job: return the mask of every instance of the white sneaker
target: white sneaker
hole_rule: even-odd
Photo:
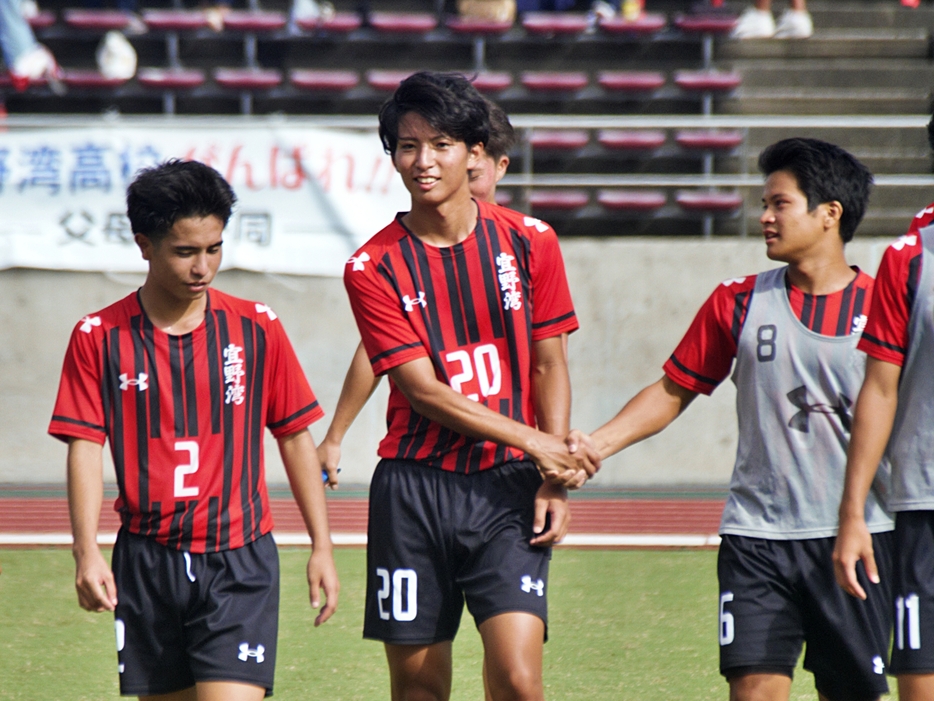
[[[106,78],[121,79],[127,80],[133,77],[136,72],[137,64],[137,55],[132,46],[122,33],[115,31],[109,31],[101,41],[96,52],[97,65],[101,74]]]
[[[784,12],[780,18],[774,33],[774,38],[809,38],[813,33],[813,24],[811,16],[808,11],[800,10],[798,11],[789,9]]]
[[[776,28],[774,19],[770,11],[759,10],[752,6],[746,8],[740,17],[730,36],[735,39],[747,39],[770,38],[775,34]]]

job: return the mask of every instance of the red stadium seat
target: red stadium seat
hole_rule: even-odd
[[[589,81],[587,74],[582,72],[545,72],[527,71],[522,73],[521,82],[529,91],[546,92],[574,91],[586,87]]]
[[[62,82],[70,88],[79,89],[108,89],[117,87],[127,82],[127,79],[121,78],[107,78],[97,71],[91,70],[65,70]]]
[[[530,138],[530,142],[534,149],[555,150],[577,150],[587,145],[589,141],[589,133],[584,130],[538,130],[533,132]]]
[[[681,32],[699,34],[725,34],[731,32],[737,22],[737,16],[722,14],[713,14],[707,15],[699,14],[697,15],[680,15],[675,17],[674,24]]]
[[[282,74],[276,70],[270,70],[249,68],[243,69],[215,69],[214,76],[217,83],[226,88],[242,90],[258,90],[276,87],[282,82]]]
[[[169,10],[150,10],[143,13],[143,20],[149,29],[159,31],[191,31],[203,28],[209,25],[203,12],[199,11]]]
[[[642,13],[636,20],[628,20],[621,16],[617,16],[600,19],[599,26],[602,31],[611,34],[618,34],[646,36],[659,32],[667,27],[667,21],[664,15],[652,13]]]
[[[41,11],[37,14],[27,19],[29,25],[34,30],[47,28],[55,24],[57,20],[55,12],[51,11]]]
[[[33,80],[21,79],[14,79],[9,73],[4,71],[0,75],[0,88],[13,88],[18,91],[22,91],[33,86],[44,86],[48,84],[47,80],[44,76]]]
[[[628,71],[603,71],[598,74],[598,82],[604,90],[626,92],[651,92],[664,86],[666,80],[663,73],[652,71],[642,71],[638,72]]]
[[[369,18],[370,25],[379,32],[388,33],[426,33],[436,28],[438,23],[435,15],[427,13],[372,12]]]
[[[280,12],[262,11],[230,11],[224,17],[224,26],[225,30],[248,32],[263,32],[274,31],[284,28],[287,23],[286,15]]]
[[[728,213],[734,211],[742,205],[743,197],[739,193],[721,192],[682,191],[676,194],[676,202],[684,211],[708,214]]]
[[[606,209],[614,211],[619,211],[641,213],[653,212],[663,207],[666,203],[667,198],[664,192],[659,190],[632,190],[621,189],[617,190],[602,190],[597,193],[597,202]]]
[[[734,90],[742,84],[742,76],[737,73],[710,70],[690,71],[677,71],[674,77],[675,84],[685,91],[706,92],[728,92]]]
[[[615,150],[651,150],[661,147],[666,142],[666,135],[663,131],[647,130],[634,131],[624,130],[603,130],[598,133],[598,142],[605,148]]]
[[[482,72],[475,75],[465,75],[479,92],[498,92],[504,90],[512,85],[513,79],[512,74],[505,72]]]
[[[293,70],[290,75],[290,80],[293,85],[304,90],[318,91],[339,92],[350,90],[359,84],[359,75],[354,71],[332,70]]]
[[[412,71],[396,71],[372,70],[367,72],[366,79],[369,86],[377,90],[386,92],[393,91],[398,87],[399,83],[413,73]]]
[[[124,29],[130,22],[130,14],[121,11],[107,10],[93,10],[69,9],[64,11],[64,19],[66,24],[72,28],[86,30],[105,31]]]
[[[450,18],[446,21],[446,25],[454,34],[485,35],[498,35],[503,34],[509,31],[514,24],[510,21],[501,21],[471,18],[463,18],[455,16]]]
[[[717,150],[731,150],[742,144],[745,135],[740,131],[687,130],[678,132],[675,137],[676,143],[683,148],[689,150],[702,150],[706,151]]]
[[[195,69],[172,69],[146,68],[139,71],[137,75],[138,82],[145,87],[154,89],[169,90],[175,90],[188,89],[200,86],[206,81],[203,71]]]
[[[344,34],[349,33],[357,29],[363,24],[359,14],[352,12],[338,12],[328,19],[322,19],[318,21],[318,28],[329,33]]]
[[[582,33],[588,29],[589,23],[586,14],[569,13],[527,12],[522,19],[522,26],[528,34],[552,36],[557,35],[573,35]]]
[[[590,200],[586,191],[580,190],[540,190],[531,192],[529,199],[529,203],[533,209],[543,209],[565,211],[571,211],[580,209],[586,206]]]

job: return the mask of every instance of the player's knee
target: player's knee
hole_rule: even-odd
[[[541,671],[531,666],[518,665],[506,670],[499,670],[489,679],[491,695],[494,701],[541,701],[543,697],[543,689]]]

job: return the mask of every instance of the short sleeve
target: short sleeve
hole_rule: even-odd
[[[674,352],[663,367],[665,374],[673,381],[688,390],[708,395],[728,376],[737,351],[737,342],[755,284],[755,275],[746,278],[726,281],[717,287],[697,313],[690,327]]]
[[[371,263],[361,270],[349,265],[343,277],[353,313],[366,351],[376,375],[380,375],[397,366],[428,355],[421,340],[403,312],[402,307],[392,288],[389,272],[381,268],[380,263]]]
[[[289,435],[307,427],[324,416],[323,412],[309,384],[292,346],[280,321],[276,320],[270,322],[266,327],[268,343],[271,351],[268,355],[271,361],[267,373],[269,384],[269,397],[267,407],[267,426],[276,438]]]
[[[858,348],[874,358],[900,366],[903,365],[909,342],[909,324],[913,294],[919,279],[922,259],[920,237],[914,233],[904,236],[887,248],[877,273],[869,315]]]
[[[57,397],[48,431],[50,435],[63,441],[73,438],[85,439],[103,445],[107,437],[102,392],[102,365],[101,352],[104,336],[97,326],[86,323],[79,323],[72,333],[64,360]]]
[[[532,237],[531,256],[531,273],[533,288],[532,340],[537,341],[577,330],[579,326],[568,285],[565,267],[557,236],[550,226],[543,231],[536,230]]]

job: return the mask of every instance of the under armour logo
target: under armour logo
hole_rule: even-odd
[[[534,589],[539,597],[544,596],[544,583],[542,579],[537,579],[534,583],[530,575],[524,575],[521,579],[521,590],[527,593],[531,593]]]
[[[129,387],[133,386],[137,387],[138,391],[143,391],[148,389],[148,374],[144,373],[140,373],[136,378],[131,379],[126,372],[119,375],[120,383],[120,389],[125,392]]]
[[[91,333],[93,327],[97,327],[101,326],[101,318],[98,316],[90,317],[92,316],[85,316],[81,321],[80,330],[85,333]]]
[[[915,218],[922,218],[926,215],[930,214],[934,214],[934,207],[928,207],[923,209],[915,215]]]
[[[254,649],[250,649],[248,642],[242,642],[239,647],[239,652],[238,659],[245,662],[250,658],[255,658],[258,664],[264,662],[265,647],[261,644]]]
[[[788,422],[789,427],[800,432],[809,433],[809,414],[837,415],[845,431],[849,432],[851,425],[851,416],[849,410],[853,403],[849,398],[840,393],[837,405],[821,404],[808,404],[807,387],[801,386],[786,394],[790,402],[799,410]]]
[[[867,324],[868,318],[865,314],[853,318],[853,326],[850,334],[858,334],[862,333],[865,328]]]
[[[268,306],[260,303],[256,303],[255,306],[256,313],[259,314],[266,313],[272,322],[278,318],[275,312]]]
[[[363,251],[359,256],[353,256],[349,259],[348,264],[353,264],[352,271],[363,271],[365,268],[365,263],[371,260],[371,259],[367,252]]]
[[[899,251],[903,250],[906,245],[912,247],[917,244],[917,235],[903,235],[895,242],[890,246],[895,250]]]
[[[538,219],[531,217],[525,216],[523,222],[526,227],[533,227],[541,233],[543,233],[548,230],[548,225]]]
[[[726,280],[721,283],[724,287],[729,287],[735,284],[742,284],[746,279],[744,276],[739,278],[735,278]]]
[[[402,301],[405,303],[405,312],[413,312],[416,304],[420,305],[423,308],[427,307],[425,292],[418,292],[418,299],[413,299],[407,295],[403,296]]]
[[[884,674],[885,667],[884,663],[881,657],[877,655],[872,659],[874,673],[880,675]]]

